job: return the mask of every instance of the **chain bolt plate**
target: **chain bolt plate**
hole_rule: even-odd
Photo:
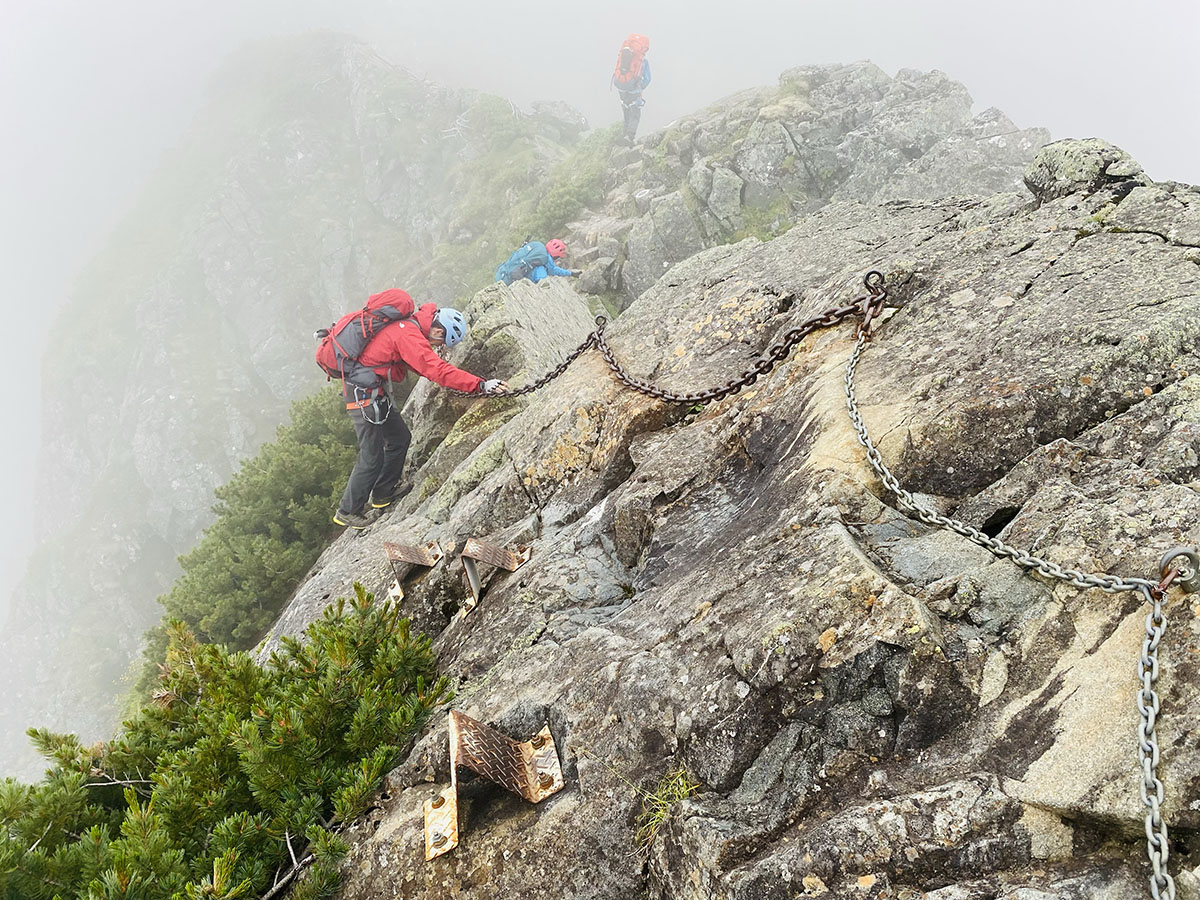
[[[1160,572],[1165,578],[1174,563],[1177,574],[1174,583],[1180,586],[1186,593],[1194,593],[1200,590],[1200,552],[1195,548],[1181,546],[1170,549],[1163,556],[1160,562]],[[1183,562],[1177,562],[1181,557]]]

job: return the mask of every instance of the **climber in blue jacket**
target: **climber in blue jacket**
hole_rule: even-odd
[[[578,277],[581,273],[577,270],[565,269],[558,266],[555,261],[566,254],[566,244],[559,239],[552,239],[544,244],[534,241],[527,242],[498,267],[495,276],[496,280],[508,285],[524,277],[536,283],[550,276]]]

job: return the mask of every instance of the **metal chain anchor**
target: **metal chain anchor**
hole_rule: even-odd
[[[1111,593],[1133,591],[1141,594],[1150,606],[1145,623],[1146,633],[1139,662],[1139,679],[1142,685],[1136,702],[1142,719],[1138,729],[1142,800],[1147,809],[1145,824],[1148,856],[1152,871],[1148,881],[1153,900],[1175,900],[1175,883],[1168,871],[1169,849],[1167,828],[1160,812],[1165,790],[1158,776],[1160,750],[1155,729],[1161,701],[1154,687],[1159,674],[1158,649],[1167,625],[1164,609],[1169,585],[1177,582],[1186,592],[1200,591],[1200,552],[1182,546],[1166,552],[1160,563],[1161,581],[1156,584],[1150,580],[1081,572],[1038,557],[984,533],[968,523],[941,514],[921,504],[911,492],[905,490],[883,460],[866,429],[857,404],[853,381],[855,370],[869,338],[865,321],[846,367],[844,382],[847,407],[853,428],[871,466],[906,514],[924,523],[949,529],[1003,558],[1009,558],[1022,567],[1082,588],[1096,588]]]

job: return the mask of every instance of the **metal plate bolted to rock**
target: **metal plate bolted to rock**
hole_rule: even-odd
[[[450,711],[448,719],[450,754],[451,785],[424,803],[426,860],[431,860],[453,849],[459,844],[457,793],[457,773],[459,766],[465,767],[532,803],[538,803],[562,789],[565,783],[555,744],[548,726],[544,726],[533,738],[524,742],[515,741],[495,729],[458,711]]]
[[[478,604],[482,593],[482,585],[476,561],[488,564],[510,571],[516,571],[530,559],[533,549],[527,545],[518,545],[513,549],[489,543],[476,538],[469,538],[462,549],[461,557],[468,580],[471,596],[464,604],[460,614],[464,615]]]

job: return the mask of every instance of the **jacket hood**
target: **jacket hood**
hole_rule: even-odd
[[[428,337],[433,323],[434,318],[439,308],[437,304],[429,303],[421,305],[415,312],[414,317],[423,333]]]

